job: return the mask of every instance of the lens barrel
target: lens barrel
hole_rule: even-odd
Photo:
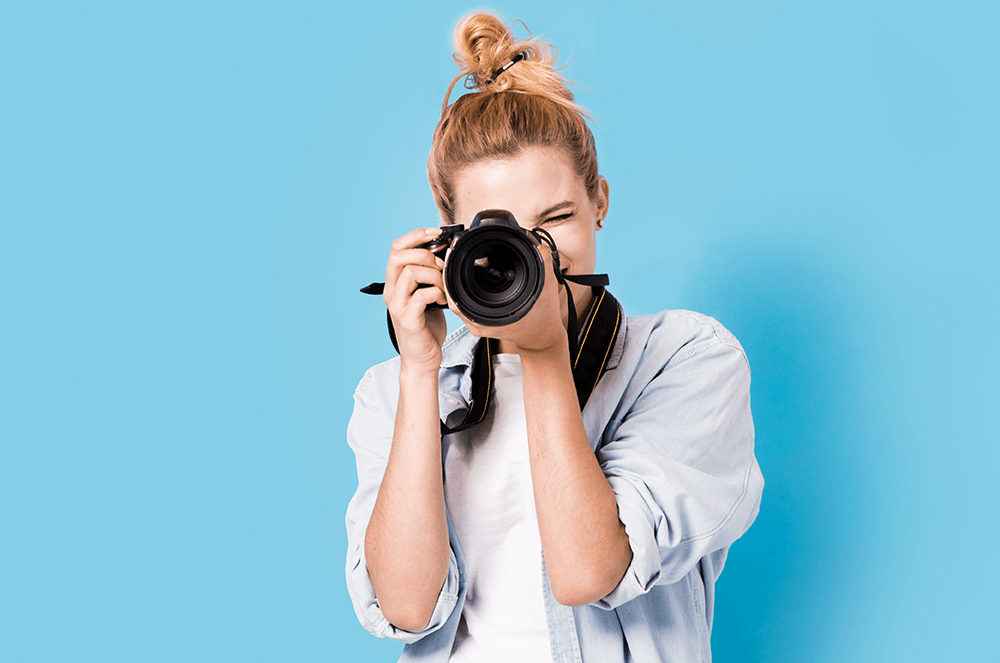
[[[524,317],[540,295],[544,282],[544,267],[535,242],[516,222],[510,213],[502,210],[491,210],[497,217],[478,215],[471,228],[459,237],[452,248],[444,274],[447,287],[452,299],[463,314],[471,321],[486,326],[500,326],[512,323]]]

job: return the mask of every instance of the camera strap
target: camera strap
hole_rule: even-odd
[[[602,286],[592,287],[594,300],[593,309],[586,322],[580,342],[575,354],[571,354],[573,375],[581,411],[605,371],[622,322],[622,310],[618,300]],[[571,321],[575,323],[575,317],[571,312]],[[567,276],[568,280],[575,278]]]
[[[574,301],[570,289],[566,288],[569,307],[568,334],[573,377],[581,411],[605,371],[622,322],[621,308],[616,298],[604,287],[608,282],[608,275],[564,275],[556,269],[560,281],[568,281],[591,286],[594,304],[581,334],[578,327]],[[471,399],[463,422],[452,428],[441,422],[441,436],[464,430],[480,423],[486,416],[493,390],[493,376],[492,357],[499,353],[499,340],[482,337],[474,350],[471,371]],[[390,339],[398,353],[398,345],[392,320],[387,310],[387,323]],[[361,290],[366,294],[381,294],[383,284],[374,283]]]

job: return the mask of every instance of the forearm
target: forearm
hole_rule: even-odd
[[[584,429],[569,361],[568,348],[561,346],[557,350],[534,353],[521,351],[524,397],[534,496],[547,572],[556,598],[562,603],[576,605],[590,603],[604,597],[617,586],[628,567],[632,555],[625,529],[619,519],[614,492],[604,476]]]
[[[437,394],[437,375],[426,372],[413,375],[403,370],[400,375],[400,395],[390,456],[366,534],[365,551],[371,578],[383,613],[390,622],[403,629],[414,631],[423,629],[429,621],[446,577],[450,553],[443,487],[440,435]]]

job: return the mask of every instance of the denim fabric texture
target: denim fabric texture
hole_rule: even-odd
[[[616,496],[620,518],[628,535],[634,559],[617,588],[601,600],[587,606],[567,607],[556,602],[542,573],[553,661],[597,663],[709,661],[715,586],[732,543],[748,529],[758,513],[764,481],[754,454],[754,431],[750,407],[750,370],[743,348],[731,333],[713,318],[680,310],[627,319],[618,336],[609,365],[582,413],[584,426],[602,468]],[[389,456],[398,396],[399,358],[372,367],[359,383],[347,436],[356,457],[359,486],[347,510],[347,585],[360,623],[372,634],[407,643],[400,661],[447,662],[465,599],[465,564],[452,527],[449,572],[429,625],[419,633],[401,630],[384,619],[369,577],[364,552],[365,533]],[[470,366],[476,339],[463,327],[446,338],[439,380],[440,415],[449,425],[462,416],[471,391]]]

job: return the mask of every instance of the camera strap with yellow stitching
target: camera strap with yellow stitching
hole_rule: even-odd
[[[571,281],[592,287],[593,308],[585,323],[581,334],[578,328],[575,306],[570,289],[566,287],[569,305],[568,335],[573,376],[581,411],[605,371],[613,350],[622,321],[622,312],[618,301],[604,287],[608,282],[608,275],[564,275],[556,271],[561,281]],[[471,398],[465,418],[458,426],[450,427],[441,422],[441,435],[447,435],[478,425],[485,417],[493,394],[493,374],[492,357],[499,353],[499,343],[496,339],[481,338],[474,350],[471,373]],[[387,321],[390,338],[398,353],[398,346],[391,318],[387,312]],[[381,294],[381,284],[373,284],[361,290],[367,294]]]

